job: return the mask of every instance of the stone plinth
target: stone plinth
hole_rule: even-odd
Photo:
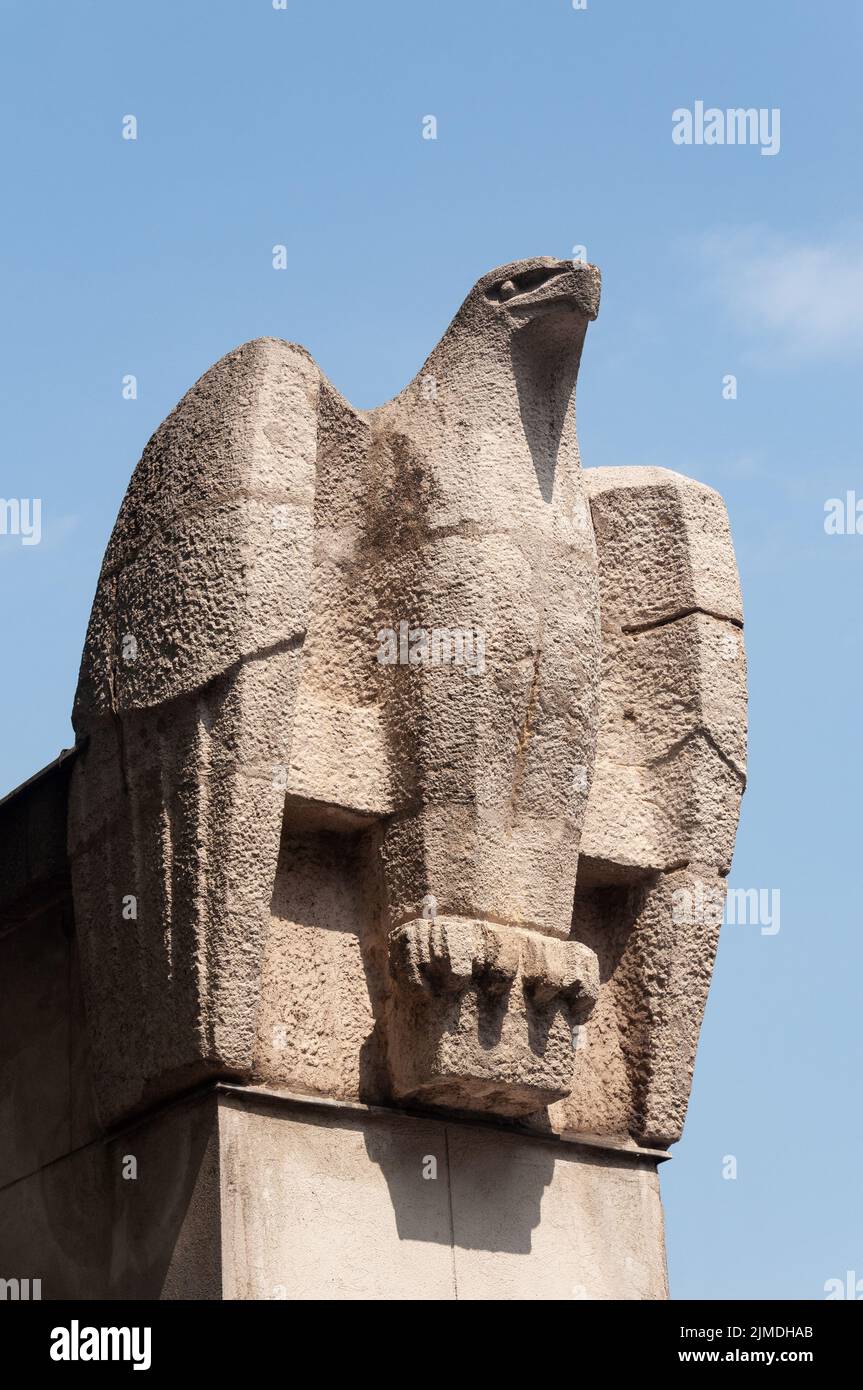
[[[656,1154],[576,1144],[464,1122],[266,1094],[247,1088],[219,1089],[164,1109],[109,1140],[100,1140],[0,1190],[0,1243],[6,1268],[41,1279],[42,1299],[483,1300],[661,1299],[667,1296]],[[138,1176],[125,1177],[134,1160]]]

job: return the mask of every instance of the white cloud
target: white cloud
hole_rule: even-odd
[[[701,246],[713,273],[713,286],[733,318],[773,360],[797,360],[855,358],[863,353],[863,232],[804,242],[781,237],[761,227],[707,237]]]

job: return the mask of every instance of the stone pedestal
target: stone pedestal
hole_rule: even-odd
[[[468,1121],[432,1119],[378,1108],[318,1102],[245,1087],[217,1087],[159,1112],[111,1139],[97,1141],[0,1190],[0,1242],[6,1275],[41,1280],[42,1299],[441,1300],[664,1299],[667,1289],[656,1154],[531,1135]]]

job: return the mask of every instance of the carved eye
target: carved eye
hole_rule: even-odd
[[[548,267],[539,267],[511,277],[486,290],[486,298],[495,303],[504,303],[531,290],[537,290],[553,279],[568,272],[571,268],[571,262],[565,264]]]

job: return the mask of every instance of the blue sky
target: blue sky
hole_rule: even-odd
[[[388,399],[412,376],[478,275],[501,262],[583,246],[604,274],[602,313],[589,332],[579,384],[579,432],[586,465],[655,464],[686,472],[721,489],[729,508],[744,590],[751,689],[751,768],[731,884],[781,889],[781,931],[770,936],[749,925],[725,928],[702,1038],[686,1135],[663,1172],[672,1291],[676,1297],[822,1298],[825,1280],[863,1271],[859,1190],[861,1034],[860,810],[861,536],[824,533],[825,501],[863,487],[858,399],[863,343],[859,82],[863,9],[852,0],[727,0],[720,6],[681,0],[593,0],[580,12],[567,0],[290,0],[281,12],[268,0],[43,0],[0,3],[0,134],[3,168],[0,497],[42,498],[42,543],[0,536],[4,679],[0,685],[0,795],[72,742],[69,715],[84,631],[103,551],[130,474],[148,436],[195,379],[229,348],[264,333],[304,343],[337,386],[359,407]],[[678,146],[671,139],[673,110],[705,106],[780,109],[781,145],[771,157],[755,146]],[[139,120],[137,141],[120,138],[125,114]],[[122,377],[137,376],[138,400],[123,400]],[[287,246],[287,270],[272,270],[275,243]],[[438,139],[422,140],[422,118],[436,116]],[[722,399],[725,375],[737,375],[737,400]],[[725,1155],[737,1158],[737,1179],[721,1177]]]

